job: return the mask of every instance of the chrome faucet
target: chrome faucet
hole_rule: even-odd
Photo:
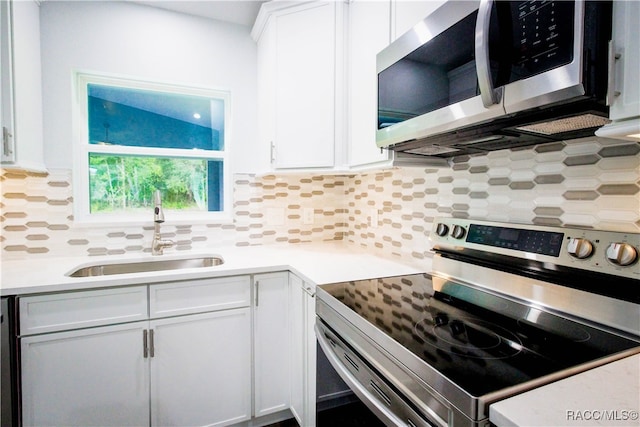
[[[154,194],[154,232],[152,246],[152,255],[162,255],[164,248],[168,248],[174,246],[175,242],[171,240],[163,240],[161,237],[160,224],[165,221],[163,212],[162,207],[161,194],[159,190],[156,190]]]

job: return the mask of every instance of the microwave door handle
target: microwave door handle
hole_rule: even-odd
[[[493,7],[494,0],[481,0],[478,12],[475,35],[475,56],[478,81],[482,101],[484,106],[488,108],[500,102],[500,93],[494,89],[492,81],[489,54],[489,36],[491,12]]]

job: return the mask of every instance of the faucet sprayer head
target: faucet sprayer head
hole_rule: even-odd
[[[163,212],[162,207],[161,195],[160,190],[156,190],[154,194],[154,222],[159,223],[161,223],[165,221]]]

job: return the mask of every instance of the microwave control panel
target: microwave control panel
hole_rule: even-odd
[[[575,5],[573,1],[521,1],[498,3],[498,7],[511,7],[512,28],[512,80],[519,80],[570,63],[573,58],[574,28]]]

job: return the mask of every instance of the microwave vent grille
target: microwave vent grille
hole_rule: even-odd
[[[568,118],[564,118],[541,123],[530,124],[525,126],[517,127],[517,130],[543,135],[553,135],[576,131],[583,129],[596,128],[603,126],[611,122],[610,120],[605,117],[592,114],[585,114]]]
[[[455,155],[452,153],[459,153],[462,151],[459,149],[450,147],[440,146],[435,144],[433,145],[427,145],[408,150],[405,150],[405,152],[410,154],[427,155],[445,155],[443,154],[451,155]]]

